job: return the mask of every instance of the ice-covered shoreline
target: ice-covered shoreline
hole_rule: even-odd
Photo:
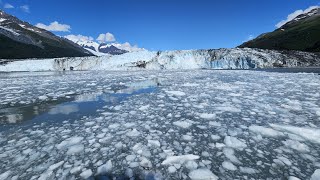
[[[199,50],[163,51],[165,52],[147,51],[141,51],[128,53],[121,55],[94,57],[68,58],[33,60],[19,60],[0,65],[0,72],[27,71],[61,71],[64,69],[69,70],[71,66],[75,70],[146,70],[175,69],[247,69],[262,68],[285,67],[301,67],[320,66],[320,57],[318,54],[294,51],[284,52],[267,50],[244,48],[235,48],[233,49]]]

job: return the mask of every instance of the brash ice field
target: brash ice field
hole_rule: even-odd
[[[68,72],[8,73],[0,74],[0,110],[0,166],[1,172],[0,179],[77,179],[85,178],[110,179],[114,178],[157,179],[190,179],[194,180],[207,179],[278,179],[295,178],[315,180],[319,178],[320,158],[320,79],[318,74],[295,73],[284,73],[238,70],[227,71],[223,70],[174,70],[176,71]]]

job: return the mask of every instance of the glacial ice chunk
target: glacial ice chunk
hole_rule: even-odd
[[[226,157],[227,158],[232,162],[237,164],[241,164],[241,163],[238,158],[233,154],[235,154],[234,149],[229,148],[225,148],[224,147],[223,152]]]
[[[283,143],[284,145],[292,149],[296,150],[300,152],[305,153],[310,151],[309,147],[305,144],[301,143],[298,141],[287,139],[289,140],[283,141]]]
[[[188,174],[191,180],[218,180],[218,177],[212,173],[209,169],[197,169],[192,171]]]
[[[185,96],[186,94],[184,92],[180,91],[166,91],[167,94],[180,97],[181,96]]]
[[[269,137],[275,137],[284,136],[284,134],[283,133],[270,128],[265,128],[267,127],[252,125],[254,126],[250,126],[249,129],[252,132],[257,134],[261,134],[262,136]]]
[[[222,138],[218,135],[211,135],[211,139],[215,141],[219,140],[220,139]]]
[[[62,149],[69,147],[73,145],[79,144],[84,138],[83,137],[73,136],[75,137],[71,137],[61,142],[60,144],[56,145],[57,149],[61,150]]]
[[[83,179],[87,179],[88,178],[93,174],[91,169],[90,169],[83,171],[80,175]]]
[[[232,162],[228,161],[224,161],[222,164],[223,168],[227,170],[234,171],[236,171],[238,169],[234,164],[233,166]]]
[[[126,135],[130,137],[136,137],[140,135],[140,133],[137,129],[133,129],[133,130],[128,132]]]
[[[112,166],[112,162],[110,159],[106,164],[102,165],[101,166],[97,168],[97,175],[106,174],[112,170],[113,164]]]
[[[320,178],[320,169],[319,169],[315,170],[315,171],[312,175],[310,180],[319,180]]]
[[[179,127],[186,129],[190,127],[191,126],[192,126],[193,121],[188,120],[186,121],[179,121],[173,122],[173,124]]]
[[[157,140],[148,140],[148,146],[160,147],[161,146],[159,141]]]
[[[197,155],[189,154],[188,155],[174,156],[170,156],[165,159],[162,163],[162,165],[167,165],[180,164],[184,164],[185,162],[195,160],[201,158]]]
[[[248,167],[240,167],[240,172],[247,174],[255,174],[259,172],[260,171],[258,171],[255,169]]]
[[[11,174],[11,171],[7,171],[1,174],[0,175],[0,179],[8,179]]]
[[[242,140],[235,138],[237,137],[230,136],[226,136],[224,140],[224,142],[228,148],[229,147],[236,149],[242,150],[247,147],[246,143]]]
[[[171,166],[168,168],[168,172],[170,173],[174,173],[178,170],[173,166]]]
[[[185,165],[186,168],[190,170],[193,170],[197,169],[198,165],[195,161],[188,161]]]
[[[314,143],[320,144],[320,130],[318,129],[306,127],[298,127],[286,125],[284,125],[270,124],[270,126],[278,130],[285,132],[294,134],[303,138],[306,140],[307,140]]]
[[[140,163],[140,166],[147,168],[151,168],[152,166],[152,164],[150,160],[144,157],[142,157],[142,159]]]
[[[80,144],[79,144],[71,146],[68,148],[67,154],[69,155],[72,155],[77,154],[83,151],[84,151],[84,145]]]
[[[200,113],[200,118],[207,119],[212,119],[216,117],[216,115],[214,114],[202,113],[201,115]]]

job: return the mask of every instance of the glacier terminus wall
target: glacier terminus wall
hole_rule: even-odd
[[[57,59],[47,59],[9,60],[0,60],[0,71],[4,72],[15,71],[59,71],[68,70],[71,68],[74,70],[152,70],[171,69],[248,69],[263,68],[286,67],[303,67],[320,66],[320,55],[315,53],[311,53],[295,51],[279,51],[244,48],[235,48],[233,49],[222,49],[200,50],[162,51],[149,51],[145,50],[136,52],[132,52],[120,55],[110,55],[98,57],[59,58]]]

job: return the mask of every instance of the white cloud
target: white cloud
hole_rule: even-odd
[[[55,21],[51,23],[49,24],[51,25],[47,25],[40,23],[36,24],[36,27],[44,29],[50,31],[65,32],[70,32],[70,28],[71,29],[70,25],[64,24],[60,24],[59,22]]]
[[[116,40],[113,34],[112,34],[108,32],[109,33],[104,34],[100,34],[96,40],[101,43],[112,42],[116,41]]]
[[[4,6],[5,9],[13,9],[14,7],[14,6],[8,3],[7,2]]]
[[[242,41],[245,42],[246,42],[254,39],[255,37],[255,36],[251,34],[252,35],[247,35],[249,36],[245,39],[247,40]]]
[[[30,12],[30,9],[28,5],[22,5],[24,6],[20,6],[20,9],[25,12],[28,13]]]
[[[58,106],[51,109],[48,113],[51,115],[61,114],[68,115],[72,113],[78,112],[79,110],[79,106],[77,105],[61,105],[63,106]]]
[[[126,42],[122,44],[117,45],[119,46],[118,47],[116,46],[117,48],[125,50],[131,52],[140,51],[145,49],[141,48],[140,48],[136,45],[132,46],[129,42]]]
[[[79,45],[84,44],[88,45],[89,44],[93,45],[96,44],[99,46],[99,44],[95,42],[93,37],[89,36],[77,35],[70,34],[63,37],[75,43],[78,43]],[[112,43],[108,43],[108,45],[112,45],[118,48],[119,49],[125,50],[131,52],[133,52],[145,50],[144,48],[140,48],[136,45],[132,45],[128,42],[123,43],[123,44],[116,42],[110,42]],[[111,36],[107,37],[106,36],[106,34],[102,34],[100,38],[98,36],[97,40],[100,43],[107,43],[106,37],[109,38],[108,41],[112,40],[115,41],[115,38],[109,37]]]
[[[93,41],[93,38],[90,36],[85,36],[78,34],[80,35],[71,35],[73,34],[65,36],[64,37],[74,42],[83,41]]]
[[[303,14],[307,13],[316,8],[320,8],[320,6],[311,6],[305,10],[296,10],[296,11],[292,13],[287,16],[287,19],[283,20],[276,24],[276,27],[279,28],[287,23],[291,21],[298,16],[302,14]]]
[[[248,36],[247,40],[249,41],[255,38],[255,36],[251,34],[251,35]]]

